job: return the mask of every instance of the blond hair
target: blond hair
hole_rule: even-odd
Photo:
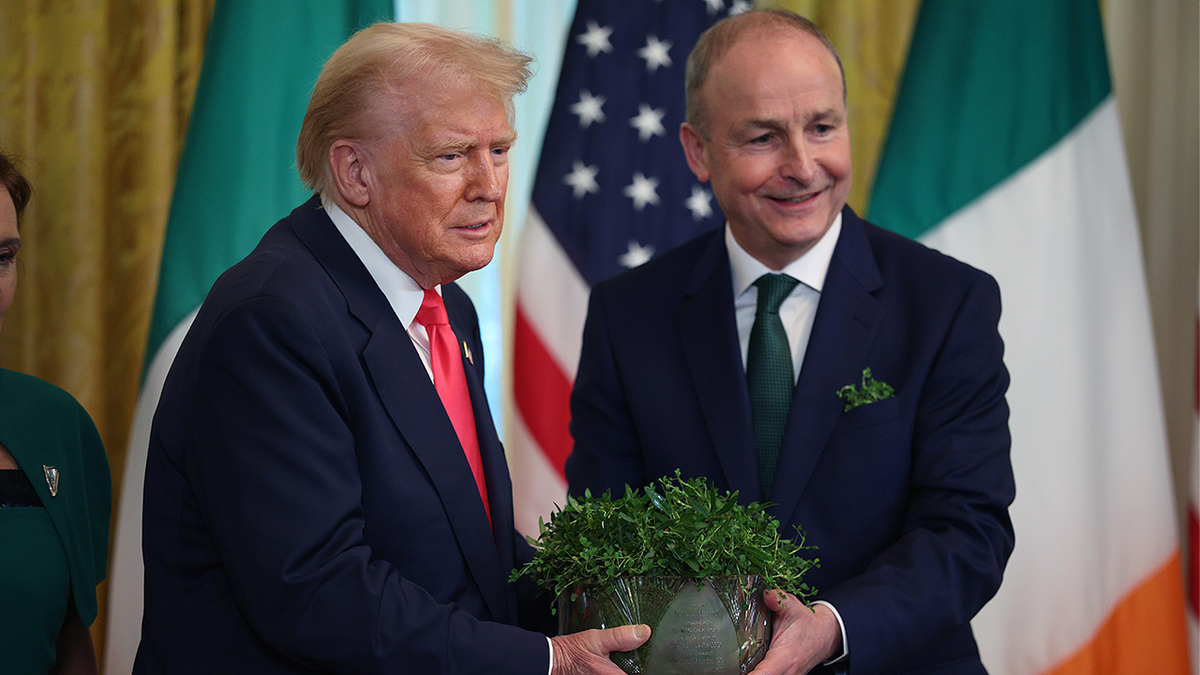
[[[394,107],[387,104],[405,100],[406,87],[413,83],[432,81],[472,85],[483,94],[503,101],[511,118],[512,98],[526,89],[532,58],[500,40],[461,32],[430,24],[412,23],[378,23],[357,32],[327,60],[316,83],[302,125],[297,144],[297,165],[304,186],[324,194],[332,188],[333,182],[328,155],[331,146],[338,139],[370,140],[388,135],[395,127],[389,116],[394,116]]]
[[[846,91],[844,68],[836,49],[830,40],[812,21],[789,10],[773,8],[751,11],[728,17],[718,22],[702,33],[686,62],[685,72],[686,120],[704,139],[709,137],[708,121],[701,90],[712,65],[722,57],[749,32],[762,29],[773,35],[786,30],[798,30],[819,40],[832,54],[838,66],[842,81],[843,97]]]

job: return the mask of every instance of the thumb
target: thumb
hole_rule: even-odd
[[[776,613],[782,613],[789,600],[795,599],[789,594],[779,589],[771,589],[763,593],[764,602],[769,609]]]
[[[599,631],[598,640],[598,645],[604,652],[617,651],[630,651],[639,647],[649,638],[651,631],[649,626],[642,624],[628,625]]]

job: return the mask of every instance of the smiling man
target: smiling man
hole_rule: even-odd
[[[860,674],[978,675],[985,672],[968,623],[999,586],[1014,540],[1007,509],[1015,494],[1005,393],[1009,382],[998,332],[1000,293],[992,277],[860,219],[846,204],[852,176],[844,78],[836,50],[812,23],[790,12],[765,9],[726,19],[702,35],[687,64],[687,121],[679,131],[687,162],[699,180],[708,182],[728,221],[723,231],[711,232],[593,289],[572,400],[573,452],[565,466],[572,494],[640,486],[681,469],[685,477],[705,476],[722,489],[739,491],[742,502],[768,501],[785,538],[803,527],[821,565],[805,578],[819,590],[813,612],[766,597],[780,617],[770,650],[754,673],[846,672]]]
[[[145,610],[135,673],[383,673],[539,675],[621,674],[606,657],[609,651],[634,649],[648,637],[647,627],[623,627],[548,639],[549,602],[530,585],[510,584],[509,573],[533,554],[513,525],[511,482],[483,389],[483,352],[474,308],[454,280],[489,263],[503,226],[513,96],[524,89],[530,58],[499,42],[423,24],[378,24],[356,34],[330,58],[318,78],[296,150],[302,180],[318,194],[269,229],[255,250],[216,281],[177,354],[155,414],[146,473],[144,518]]]

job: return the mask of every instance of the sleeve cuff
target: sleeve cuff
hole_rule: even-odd
[[[823,665],[832,665],[843,661],[848,658],[849,651],[847,638],[844,623],[840,614],[834,606],[827,601],[819,600],[815,600],[813,604],[826,606],[833,614],[838,622],[841,635],[841,653],[823,663]]]

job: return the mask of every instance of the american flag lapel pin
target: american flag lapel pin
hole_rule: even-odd
[[[465,341],[462,342],[463,352],[465,357],[473,367],[473,359],[471,351],[467,345]]]

